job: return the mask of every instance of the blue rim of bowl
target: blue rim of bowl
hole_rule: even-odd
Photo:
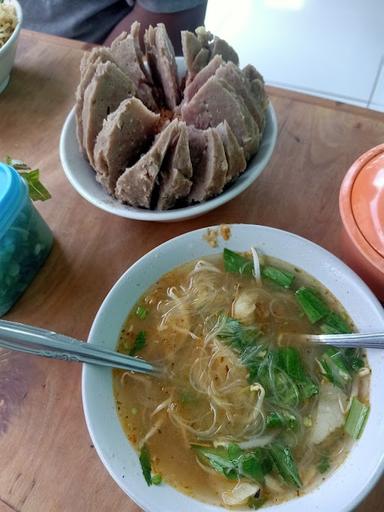
[[[15,6],[16,10],[16,13],[18,21],[16,26],[13,32],[10,37],[6,42],[0,49],[0,59],[3,52],[4,53],[8,47],[12,45],[12,42],[16,40],[19,34],[23,20],[23,12],[21,6],[17,0],[12,0],[9,4]]]
[[[74,121],[75,113],[75,107],[71,110],[66,119],[61,133],[60,142],[60,158],[62,166],[67,178],[73,187],[82,197],[95,206],[109,213],[119,216],[135,220],[154,221],[179,221],[204,214],[228,202],[236,197],[248,188],[259,176],[266,168],[272,156],[276,144],[278,133],[278,126],[276,114],[270,101],[267,111],[267,122],[270,126],[269,143],[263,148],[263,137],[259,151],[253,158],[255,159],[260,155],[260,151],[265,151],[261,155],[264,161],[262,166],[257,173],[248,168],[229,188],[216,197],[195,205],[166,211],[156,211],[127,207],[124,210],[124,205],[108,195],[111,201],[109,204],[117,203],[119,207],[119,211],[111,211],[111,208],[103,204],[79,184],[77,180],[73,178],[73,173],[66,162],[66,139],[69,135],[71,131],[71,125]],[[251,160],[248,166],[253,164]]]
[[[344,271],[350,274],[358,283],[363,292],[371,299],[372,304],[380,315],[384,317],[383,309],[379,301],[365,282],[347,265],[335,255],[326,249],[315,243],[299,235],[280,229],[267,226],[252,224],[228,224],[231,228],[238,227],[251,226],[265,229],[282,234],[307,243],[322,254],[335,260],[342,265]],[[145,503],[133,493],[128,494],[126,490],[122,488],[119,478],[110,467],[109,463],[104,455],[103,449],[94,435],[91,425],[91,420],[89,414],[89,405],[86,398],[86,392],[87,366],[83,364],[81,382],[83,411],[88,432],[99,457],[108,473],[116,483],[123,491],[127,495],[138,505],[147,511]],[[183,233],[164,242],[146,253],[125,270],[114,284],[105,297],[100,306],[93,321],[88,337],[87,342],[90,343],[92,338],[95,327],[104,305],[109,299],[117,287],[121,286],[128,271],[132,270],[135,266],[141,263],[143,259],[152,255],[161,248],[163,248],[178,239],[192,234],[205,233],[209,230],[215,230],[221,226],[214,225],[213,226],[205,227]],[[378,461],[369,481],[354,498],[353,502],[349,503],[336,512],[352,512],[368,495],[373,489],[384,472],[384,453],[382,453]],[[222,507],[217,506],[213,511],[226,510]]]

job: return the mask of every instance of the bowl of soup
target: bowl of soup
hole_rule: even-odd
[[[83,403],[87,425],[94,445],[107,470],[124,492],[147,512],[243,510],[261,509],[289,512],[324,510],[346,511],[354,508],[370,490],[382,473],[384,461],[384,417],[383,413],[384,359],[382,352],[308,345],[303,339],[303,334],[368,332],[384,330],[384,312],[379,302],[359,277],[336,257],[310,241],[284,231],[257,225],[233,225],[200,229],[168,241],[147,254],[126,271],[106,297],[95,319],[87,341],[153,362],[163,370],[162,376],[148,376],[88,366],[83,371]]]

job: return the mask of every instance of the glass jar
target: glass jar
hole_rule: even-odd
[[[31,282],[50,252],[53,241],[52,232],[33,205],[28,193],[28,187],[24,180],[12,167],[0,163],[0,316],[4,315],[13,305]]]

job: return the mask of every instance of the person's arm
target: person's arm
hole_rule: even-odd
[[[204,24],[207,1],[204,2],[191,9],[171,13],[155,12],[144,9],[137,1],[131,12],[117,24],[105,40],[104,44],[109,45],[123,31],[129,32],[132,22],[137,21],[141,23],[141,32],[140,37],[143,38],[144,30],[150,25],[154,26],[158,23],[164,23],[166,27],[169,36],[174,46],[177,55],[181,55],[181,47],[180,30],[187,30],[193,31],[197,27]]]

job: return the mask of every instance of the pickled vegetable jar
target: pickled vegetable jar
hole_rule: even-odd
[[[12,167],[0,163],[0,316],[4,315],[12,306],[30,283],[49,254],[53,241],[52,233],[49,228],[33,205],[28,192],[28,186],[20,175]]]

